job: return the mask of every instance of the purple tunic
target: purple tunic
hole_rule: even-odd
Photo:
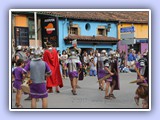
[[[13,70],[12,74],[13,73],[15,79],[13,84],[13,88],[14,87],[19,90],[21,90],[21,88],[23,77],[24,72],[25,73],[23,68],[19,67],[17,67]]]
[[[68,71],[69,76],[70,80],[73,80],[73,78],[78,78],[79,74],[78,76],[78,71]],[[81,63],[79,61],[77,64],[77,67],[80,67]]]
[[[30,94],[31,98],[44,98],[48,97],[48,91],[47,93],[46,83],[39,83],[35,84],[37,83],[34,83],[30,84]]]
[[[100,79],[104,77],[110,73],[108,73],[104,70],[102,69],[100,70],[98,70],[98,79]],[[112,77],[109,78],[104,81],[106,82],[109,81],[107,82],[112,82]]]
[[[97,74],[98,79],[100,79],[106,76],[107,75],[105,70],[101,69],[98,70],[98,76]]]
[[[73,78],[78,78],[78,72],[76,71],[72,71],[74,72],[69,72],[69,76],[70,80],[73,80]]]

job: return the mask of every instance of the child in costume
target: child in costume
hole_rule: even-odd
[[[22,91],[21,87],[24,77],[23,79],[23,75],[25,72],[23,69],[24,65],[24,61],[22,59],[18,59],[16,63],[16,66],[18,66],[14,68],[12,73],[14,77],[15,81],[14,79],[13,87],[17,89],[16,94],[16,101],[15,106],[18,108],[22,108],[23,106],[21,104],[21,99]]]

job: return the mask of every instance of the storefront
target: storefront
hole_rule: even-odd
[[[140,52],[142,55],[143,53],[146,49],[148,50],[148,23],[135,23],[133,22],[132,24],[128,23],[123,23],[118,26],[119,31],[118,32],[118,38],[122,40],[118,42],[118,50],[119,48],[120,52],[125,51],[127,55],[130,49],[133,49],[137,52],[135,53]],[[124,41],[122,38],[123,36],[125,39]],[[131,29],[126,29],[128,28],[133,28]],[[124,36],[123,34],[122,36],[123,33],[120,32],[124,32]],[[124,31],[121,31],[122,30]],[[129,38],[130,37],[132,38]]]

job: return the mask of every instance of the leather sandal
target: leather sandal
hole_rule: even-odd
[[[103,98],[107,99],[110,99],[110,96],[106,96]]]
[[[18,108],[22,108],[24,107],[20,104],[15,103],[15,106]]]
[[[73,95],[77,95],[76,91],[71,90],[71,91]]]

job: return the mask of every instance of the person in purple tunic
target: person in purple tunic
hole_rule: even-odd
[[[106,72],[104,68],[105,59],[106,61],[108,59],[106,55],[106,50],[102,50],[100,56],[98,56],[97,61],[97,76],[99,84],[99,88],[102,92],[104,89],[105,81],[104,77],[106,76]]]
[[[79,68],[83,67],[82,66],[80,61],[78,57],[77,55],[76,57],[76,52],[74,51],[70,51],[70,55],[68,59],[67,61],[66,59],[66,64],[68,68],[68,72],[71,83],[72,90],[71,91],[73,95],[77,95],[76,91],[78,79],[79,73]]]
[[[21,99],[22,91],[21,87],[23,79],[23,74],[25,73],[23,69],[24,65],[24,61],[22,59],[18,59],[16,63],[16,66],[18,66],[14,68],[12,72],[13,76],[14,76],[14,80],[13,87],[17,89],[16,94],[16,101],[15,106],[18,108],[22,108],[23,106],[21,104]]]
[[[42,100],[42,108],[47,108],[48,104],[47,100],[48,94],[46,87],[46,83],[45,76],[49,76],[51,75],[51,71],[47,63],[43,61],[42,60],[40,56],[41,56],[41,53],[39,51],[35,51],[34,56],[34,58],[26,65],[24,69],[27,71],[30,71],[30,77],[31,81],[30,88],[30,95],[32,99],[31,102],[31,108],[36,108],[36,103],[37,99],[41,98]]]
[[[112,81],[112,76],[115,74],[111,72],[111,68],[109,60],[105,60],[104,69],[106,71],[106,75],[110,75],[111,76],[105,79],[106,84],[105,95],[105,99],[110,99],[111,98],[109,92],[109,88]]]

